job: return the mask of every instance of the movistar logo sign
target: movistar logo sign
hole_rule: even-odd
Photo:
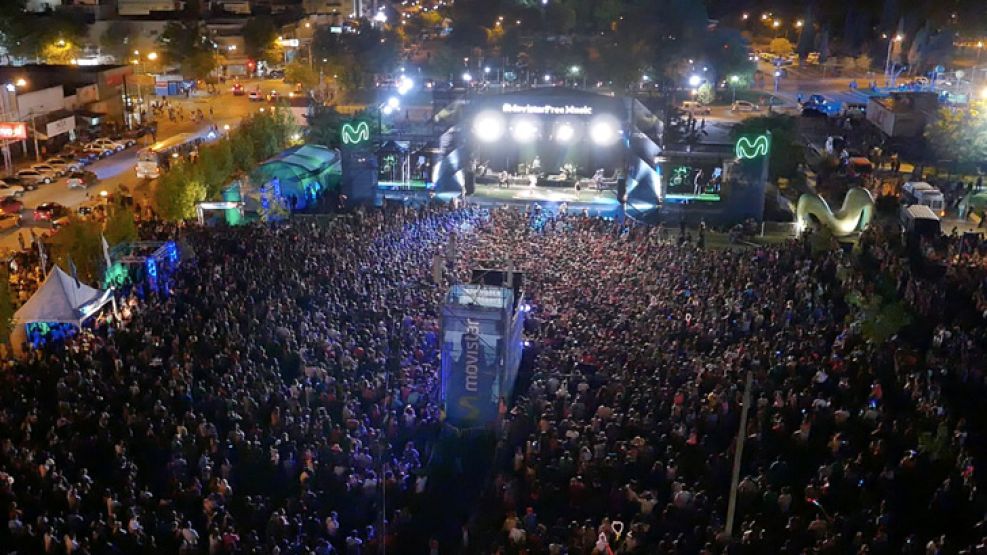
[[[736,157],[740,159],[752,159],[767,155],[769,146],[768,136],[761,135],[752,140],[747,137],[741,137],[737,142],[735,148]]]
[[[356,145],[368,141],[370,138],[370,129],[367,122],[360,122],[355,125],[348,123],[343,125],[341,132],[342,138],[343,145]]]

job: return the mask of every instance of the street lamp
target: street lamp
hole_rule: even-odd
[[[689,86],[694,88],[699,86],[702,82],[702,78],[698,75],[693,74],[695,75],[690,76],[688,82]]]
[[[887,79],[890,74],[891,64],[891,58],[894,46],[896,42],[900,43],[904,38],[901,34],[897,34],[889,38],[887,55],[886,58],[885,75]]]
[[[154,61],[158,58],[158,54],[155,52],[150,52],[149,54],[148,52],[147,59],[153,61]]]
[[[736,86],[739,81],[739,77],[736,75],[732,75],[728,78],[731,85],[732,91],[733,102],[736,102]]]

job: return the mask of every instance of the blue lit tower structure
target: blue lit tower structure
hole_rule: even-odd
[[[523,348],[524,307],[519,274],[497,271],[480,271],[475,273],[483,277],[476,283],[454,285],[447,294],[442,310],[441,397],[445,410],[447,423],[459,429],[491,427],[497,423],[501,408],[509,402],[516,382]]]

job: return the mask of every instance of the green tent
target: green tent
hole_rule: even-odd
[[[259,165],[251,176],[252,182],[258,184],[262,190],[269,190],[286,202],[295,197],[294,209],[303,209],[316,199],[321,192],[338,187],[341,179],[341,157],[338,151],[324,146],[306,144],[288,149]]]

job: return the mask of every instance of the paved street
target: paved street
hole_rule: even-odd
[[[135,170],[138,151],[152,141],[149,135],[135,146],[91,164],[86,169],[97,174],[100,182],[87,190],[77,189],[70,190],[63,179],[47,185],[41,185],[36,191],[28,191],[23,195],[22,227],[4,231],[0,236],[0,251],[7,249],[19,249],[18,233],[23,235],[25,245],[31,243],[30,228],[36,228],[36,233],[44,233],[51,227],[48,222],[33,222],[33,209],[44,202],[56,202],[73,209],[90,197],[96,197],[100,191],[115,192],[124,186],[140,195],[149,193],[153,183],[144,182],[136,177]],[[185,121],[169,122],[166,116],[158,121],[158,141],[177,134],[193,132],[203,134],[214,124],[223,130],[224,125],[236,126],[242,118],[264,107],[269,107],[267,103],[250,102],[247,96],[233,96],[228,84],[217,95],[187,99],[170,98],[169,102],[177,106],[183,106],[187,115],[190,110],[201,109],[206,116],[206,120],[198,123],[191,122],[186,115]],[[278,90],[280,94],[287,94],[290,88],[279,80],[253,80],[244,82],[246,91],[253,90],[259,86],[263,92]],[[213,107],[213,118],[209,117],[209,106]]]

